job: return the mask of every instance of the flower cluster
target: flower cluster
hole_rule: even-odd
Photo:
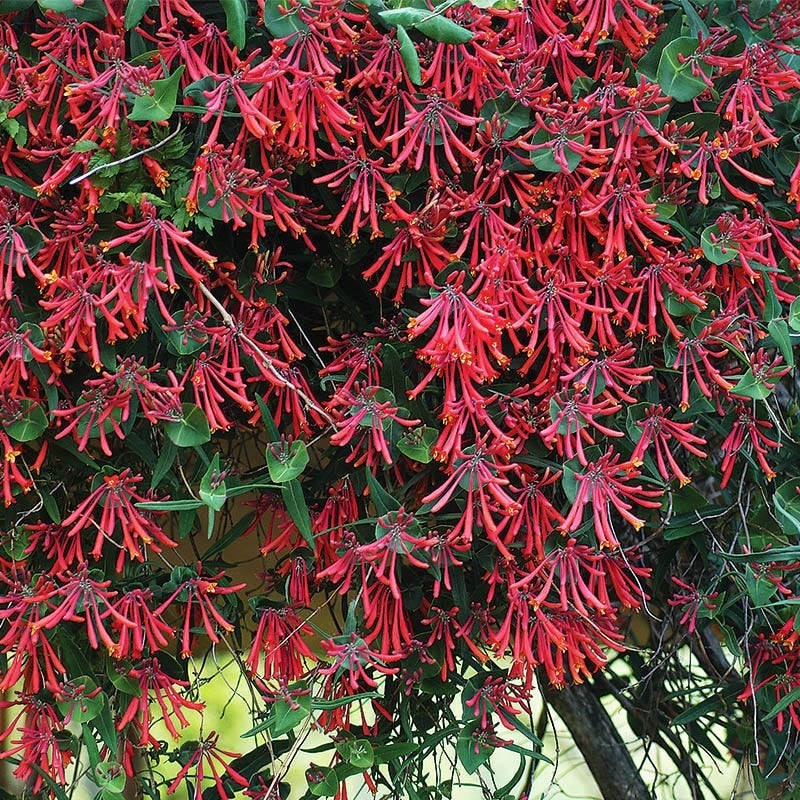
[[[579,684],[626,653],[638,612],[675,608],[688,636],[701,634],[706,617],[733,609],[715,587],[741,598],[749,614],[724,619],[726,642],[740,641],[750,688],[738,697],[781,706],[777,728],[800,727],[790,633],[779,605],[797,598],[792,554],[746,562],[742,547],[767,549],[764,520],[773,514],[787,536],[797,533],[797,481],[776,488],[769,482],[792,462],[793,353],[800,325],[796,298],[800,265],[797,3],[787,0],[752,5],[633,0],[408,3],[266,0],[204,4],[89,0],[78,3],[15,3],[0,15],[0,463],[5,511],[0,540],[0,685],[14,721],[0,736],[34,794],[62,784],[83,736],[97,781],[107,760],[133,782],[169,750],[157,730],[175,739],[177,775],[163,783],[167,795],[189,780],[195,794],[278,796],[277,748],[242,757],[219,747],[216,732],[182,743],[183,730],[203,707],[185,665],[208,650],[232,652],[249,688],[254,733],[270,732],[270,745],[311,718],[333,736],[331,766],[313,769],[312,794],[345,794],[345,779],[361,771],[370,785],[399,778],[377,751],[402,734],[423,754],[427,733],[448,716],[452,684],[465,692],[458,759],[472,773],[502,740],[495,726],[526,731],[520,716],[537,686]],[[694,557],[708,565],[708,586],[679,571]]]

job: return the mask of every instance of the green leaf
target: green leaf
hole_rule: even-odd
[[[34,188],[24,181],[16,177],[0,174],[0,186],[12,189],[13,191],[35,200],[38,196]]]
[[[459,734],[456,745],[457,756],[462,765],[469,774],[475,773],[491,756],[494,751],[494,747],[486,745],[472,736],[477,730],[480,724],[480,720],[474,720],[465,726]]]
[[[179,500],[149,501],[143,501],[135,504],[136,507],[144,510],[153,512],[164,511],[179,511],[194,510],[200,508],[205,504],[202,501],[193,499],[183,499]]]
[[[311,700],[309,695],[299,695],[294,698],[297,707],[293,708],[286,700],[277,700],[271,705],[268,729],[273,736],[277,737],[294,729],[311,714]]]
[[[430,39],[449,44],[463,44],[469,42],[475,34],[445,16],[439,15],[431,17],[429,12],[428,19],[416,23],[414,27]]]
[[[764,723],[776,717],[794,703],[800,701],[800,687],[796,687],[781,698],[769,711],[762,719]]]
[[[183,403],[181,418],[173,422],[165,422],[165,433],[175,445],[182,448],[198,446],[209,441],[211,437],[210,427],[204,412],[196,405],[189,403]]]
[[[102,0],[61,0],[38,0],[38,4],[42,11],[52,11],[63,16],[80,21],[101,21],[107,16],[107,10]]]
[[[226,16],[226,22],[227,32],[232,43],[240,50],[244,49],[246,42],[246,22],[248,14],[248,5],[247,0],[220,0]]]
[[[268,444],[266,450],[266,461],[271,480],[277,484],[283,484],[298,477],[304,470],[309,461],[308,449],[302,440],[296,440],[289,443],[284,439]]]
[[[526,130],[530,125],[530,109],[511,97],[504,92],[489,100],[481,107],[480,116],[487,121],[491,120],[493,116],[497,115],[501,121],[506,122],[506,127],[503,133],[503,139],[512,139],[521,131]]]
[[[101,762],[100,753],[94,736],[86,722],[81,724],[81,740],[86,749],[89,759],[89,764],[91,768],[96,768]]]
[[[277,38],[285,38],[295,33],[308,31],[308,26],[298,17],[297,10],[301,4],[295,5],[288,0],[284,3],[279,0],[265,0],[263,17],[265,26],[272,35]]]
[[[762,381],[756,378],[751,368],[749,368],[730,391],[734,394],[759,400],[766,399],[770,395],[772,390]]]
[[[388,29],[395,27],[401,27],[406,28],[413,27],[419,22],[423,21],[431,16],[431,11],[423,8],[407,7],[401,8],[390,8],[378,13],[378,17]]]
[[[4,423],[6,433],[13,439],[19,442],[29,442],[38,438],[48,426],[47,417],[41,405],[29,399],[22,399],[20,403],[20,410],[18,415],[11,421]]]
[[[717,691],[715,693],[677,715],[671,722],[671,726],[679,726],[686,725],[708,715],[715,715],[722,709],[733,703],[740,690],[740,686],[734,685]]]
[[[128,31],[136,27],[141,21],[145,14],[152,4],[152,0],[128,0],[125,7],[124,28]]]
[[[645,76],[652,82],[656,82],[657,71],[660,58],[666,46],[680,36],[683,23],[683,14],[677,11],[672,16],[657,40],[650,46],[636,65],[637,73]]]
[[[260,411],[261,418],[267,432],[271,438],[272,441],[276,441],[280,439],[280,435],[274,419],[266,404],[260,396],[256,394],[256,401]]]
[[[426,426],[421,427],[413,429],[399,440],[396,445],[397,449],[406,456],[415,461],[426,464],[433,459],[432,448],[440,433],[436,429]]]
[[[779,6],[779,0],[750,0],[747,7],[747,13],[750,20],[755,21],[765,18]]]
[[[299,481],[295,478],[286,482],[281,485],[281,494],[288,513],[297,526],[301,534],[311,549],[315,549],[315,545],[311,520],[302,487]]]
[[[772,338],[779,349],[787,365],[791,367],[794,366],[794,353],[791,341],[787,322],[783,319],[773,319],[768,324],[768,330]]]
[[[341,757],[360,770],[369,769],[373,764],[375,759],[372,745],[367,739],[345,739],[337,743],[336,748]]]
[[[50,520],[58,524],[61,522],[62,518],[60,511],[53,495],[48,492],[44,492],[41,496],[45,510]]]
[[[306,777],[308,782],[310,795],[318,797],[332,796],[336,794],[339,788],[340,782],[339,778],[334,770],[330,768],[317,766],[312,764],[306,772]]]
[[[366,700],[375,698],[381,695],[377,692],[362,692],[337,699],[329,700],[318,698],[312,699],[312,708],[315,710],[332,710]]]
[[[169,472],[175,460],[178,451],[171,439],[168,438],[163,440],[158,459],[153,469],[150,486],[151,490],[157,488],[163,479]]]
[[[773,496],[773,506],[778,523],[784,532],[792,536],[800,535],[800,495],[797,490],[800,486],[800,479],[794,478],[783,483],[776,490]]]
[[[569,502],[573,504],[577,495],[578,483],[575,476],[576,472],[572,465],[577,465],[577,461],[568,462],[563,465],[562,480],[562,487]]]
[[[204,348],[208,341],[208,336],[203,330],[194,328],[193,322],[200,319],[200,314],[193,313],[189,320],[184,319],[184,310],[177,310],[172,314],[176,324],[165,332],[168,350],[178,356],[190,355]]]
[[[782,308],[769,275],[762,272],[762,277],[765,294],[765,303],[762,318],[768,323],[781,317],[782,313]]]
[[[694,112],[682,116],[677,119],[675,123],[679,127],[688,123],[692,124],[691,134],[696,135],[705,132],[712,136],[716,133],[719,128],[721,117],[717,114],[709,112]]]
[[[724,560],[736,563],[772,563],[791,562],[800,560],[800,546],[786,546],[748,553],[719,553]],[[800,530],[800,508],[794,507],[790,510],[795,520],[794,525],[782,526],[785,531],[795,534]],[[773,503],[777,511],[778,501],[774,496]],[[798,485],[798,480],[789,481]],[[780,523],[780,515],[776,513],[779,518]]]
[[[730,241],[719,241],[720,233],[719,227],[715,224],[705,228],[701,235],[701,247],[706,258],[714,264],[721,265],[729,262],[737,257],[739,253],[739,247],[737,243]],[[713,241],[712,236],[718,240]]]
[[[14,13],[25,10],[34,4],[35,0],[0,0],[0,15],[5,15]]]
[[[412,742],[396,742],[374,746],[374,758],[376,764],[384,764],[411,754],[416,752],[420,749],[419,745]]]
[[[104,761],[97,765],[94,771],[97,785],[105,791],[121,793],[124,789],[126,784],[126,776],[124,768],[118,762],[112,761]]]
[[[531,139],[531,143],[535,145],[549,145],[532,151],[530,155],[530,160],[537,169],[548,172],[573,172],[581,162],[581,155],[567,146],[560,147],[563,157],[566,162],[566,166],[555,159],[555,146],[559,143],[559,139],[545,130],[538,130]],[[567,138],[574,142],[582,142],[584,137],[580,135],[573,135]]]
[[[306,278],[313,284],[326,288],[331,288],[337,285],[342,274],[343,270],[343,265],[338,261],[333,262],[326,259],[316,259],[310,266],[306,274]]]
[[[698,34],[702,34],[704,39],[708,37],[709,33],[708,27],[693,7],[689,0],[681,0],[681,4],[688,20],[691,38],[697,39]]]
[[[396,32],[397,39],[400,45],[399,50],[402,59],[409,79],[412,84],[416,86],[421,86],[422,82],[419,57],[414,44],[403,26],[397,25]]]
[[[690,37],[679,37],[665,47],[660,58],[656,76],[656,81],[662,89],[665,94],[680,102],[686,102],[690,101],[702,93],[708,86],[702,77],[693,74],[692,69],[698,46],[697,40]],[[709,68],[701,66],[704,71]]]
[[[117,751],[118,743],[118,737],[113,714],[107,696],[103,695],[103,705],[99,714],[91,721],[91,725],[97,732],[100,736],[101,740],[112,754]]]
[[[215,511],[220,511],[225,502],[227,497],[227,489],[224,479],[220,481],[220,460],[219,453],[215,453],[211,463],[201,479],[200,483],[199,492],[200,499],[208,506]]]
[[[388,512],[398,510],[401,506],[398,500],[385,489],[377,480],[368,467],[365,470],[369,494],[379,516],[385,516]]]
[[[164,79],[152,81],[153,94],[141,95],[135,98],[132,111],[128,115],[128,120],[143,122],[147,121],[158,122],[168,120],[175,108],[180,79],[185,69],[185,65],[179,65],[171,75]]]
[[[433,40],[451,44],[457,44],[469,42],[473,37],[472,32],[439,13],[427,9],[406,6],[401,8],[392,8],[379,12],[378,16],[388,28],[404,29],[413,27],[421,33]]]
[[[789,311],[788,324],[794,331],[800,332],[800,297],[796,297],[792,302]]]
[[[75,687],[74,696],[55,702],[59,712],[66,718],[78,725],[92,720],[101,713],[105,699],[102,693],[96,693],[97,686],[93,679],[85,675],[72,679],[71,685]]]
[[[748,565],[745,570],[744,581],[747,593],[752,603],[754,608],[761,608],[765,607],[777,592],[777,587],[765,576],[756,575],[752,567]]]

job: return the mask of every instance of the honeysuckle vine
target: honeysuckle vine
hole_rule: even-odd
[[[693,798],[721,796],[697,765],[701,753],[741,762],[758,797],[795,796],[800,698],[797,628],[800,513],[795,355],[800,335],[800,7],[795,0],[556,1],[207,0],[0,0],[0,430],[3,512],[0,541],[1,758],[10,763],[26,797],[65,797],[81,781],[103,800],[171,795],[186,786],[190,798],[287,798],[286,772],[312,729],[324,735],[300,793],[344,799],[359,785],[376,796],[434,800],[476,780],[487,798],[528,797],[535,772],[558,776],[541,747],[550,717],[534,701],[543,697],[586,739],[559,699],[585,683],[622,706],[645,745],[662,747]],[[251,719],[234,753],[204,721],[202,658],[233,660]],[[520,756],[515,775],[496,774],[490,758],[501,747]],[[615,764],[637,798],[652,796],[640,777],[623,776],[630,757]],[[612,791],[601,767],[590,761],[602,792]]]

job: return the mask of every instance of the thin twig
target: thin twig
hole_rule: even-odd
[[[317,403],[303,391],[278,371],[272,362],[261,350],[258,344],[245,334],[238,330],[236,321],[219,301],[204,284],[198,283],[199,289],[220,314],[225,324],[234,331],[240,339],[251,347],[260,358],[272,376],[276,378],[280,383],[294,391],[304,401],[306,405],[317,413],[331,426],[335,425],[334,419]]]
[[[181,123],[179,119],[176,130],[160,141],[146,148],[114,161],[98,165],[90,170],[75,178],[71,179],[67,184],[74,185],[95,174],[105,169],[123,164],[145,155],[158,149],[177,136],[181,129]]]

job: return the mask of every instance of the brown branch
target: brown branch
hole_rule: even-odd
[[[571,685],[559,691],[543,683],[541,687],[545,698],[568,728],[575,743],[580,750],[605,800],[653,800],[653,796],[644,782],[620,733],[597,696],[587,684]]]

